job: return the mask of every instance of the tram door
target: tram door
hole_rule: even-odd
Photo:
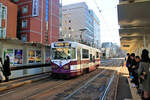
[[[81,48],[77,48],[77,61],[79,65],[80,69],[81,72]]]

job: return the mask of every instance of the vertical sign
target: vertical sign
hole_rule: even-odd
[[[48,22],[48,19],[49,15],[48,17],[49,13],[49,0],[46,0],[45,13],[45,21]]]
[[[2,19],[1,20],[2,16],[1,18],[2,14],[2,3],[0,3],[0,29],[1,27],[1,21]]]
[[[32,15],[33,17],[38,16],[39,16],[39,0],[33,0],[32,9]]]

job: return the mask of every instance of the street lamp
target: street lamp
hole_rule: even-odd
[[[79,29],[80,33],[81,31],[80,38],[80,42],[83,43],[82,33],[88,29],[84,28],[83,29]]]

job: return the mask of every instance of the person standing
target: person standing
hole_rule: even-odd
[[[144,92],[144,97],[141,99],[146,100],[150,100],[150,61],[149,54],[148,50],[144,49],[142,52],[141,59],[141,61],[139,65],[138,73],[139,77],[144,77],[141,79],[143,79],[142,83],[142,87]]]
[[[128,68],[129,74],[130,76],[130,71],[131,67],[130,69],[131,63],[131,58],[129,53],[127,53],[126,62],[126,67]]]
[[[3,73],[3,67],[2,58],[0,58],[0,82],[4,81],[5,79],[5,77]]]
[[[8,82],[9,78],[10,74],[11,76],[10,67],[10,61],[9,56],[6,56],[6,60],[5,58],[3,69],[4,69],[4,75],[6,79],[5,82]]]

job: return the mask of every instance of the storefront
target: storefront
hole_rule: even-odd
[[[10,66],[13,67],[18,67],[23,65],[36,64],[42,64],[49,63],[50,61],[50,47],[48,46],[43,45],[39,43],[24,43],[19,40],[4,39],[0,39],[0,57],[2,57],[3,62],[7,55],[10,59]],[[50,67],[39,67],[41,68],[25,69],[12,71],[11,74],[10,78],[15,78],[24,76],[37,74],[50,71],[51,70]]]

